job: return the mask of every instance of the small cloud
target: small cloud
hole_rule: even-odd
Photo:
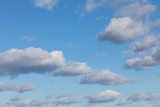
[[[58,0],[34,0],[33,3],[35,7],[40,8],[44,8],[49,10],[53,10],[52,9],[58,2]]]
[[[36,40],[32,38],[27,36],[24,36],[20,39],[22,40],[32,42],[36,42]]]
[[[95,94],[87,96],[84,98],[88,99],[88,103],[90,104],[101,103],[105,103],[112,102],[116,100],[119,100],[120,99],[122,95],[118,92],[111,90],[106,90],[99,93],[100,94]]]

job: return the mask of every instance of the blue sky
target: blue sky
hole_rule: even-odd
[[[18,0],[14,1],[2,0],[0,2],[0,45],[0,107],[83,107],[160,107],[160,88],[158,84],[160,80],[160,38],[159,34],[160,22],[159,8],[160,4],[158,1],[148,0],[85,0],[81,1],[77,0]]]

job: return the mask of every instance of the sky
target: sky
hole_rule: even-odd
[[[160,79],[160,15],[158,14],[160,10],[160,2],[157,0],[1,0],[0,3],[0,107],[160,107],[160,89],[159,85]]]

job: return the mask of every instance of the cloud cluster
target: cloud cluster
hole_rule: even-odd
[[[137,37],[142,36],[147,29],[142,23],[141,21],[137,21],[132,19],[129,17],[124,17],[122,18],[115,18],[111,19],[111,21],[108,26],[104,31],[97,35],[97,40],[102,41],[110,41],[117,44],[121,44],[122,43],[131,41],[136,39]]]
[[[124,105],[132,103],[139,101],[156,101],[160,99],[160,95],[157,93],[147,93],[141,92],[138,92],[134,93],[125,100],[120,101],[117,105]]]
[[[160,48],[158,47],[154,47],[149,55],[146,55],[142,58],[136,58],[127,60],[125,64],[125,67],[129,69],[144,70],[148,69],[148,68],[153,66],[160,65]]]
[[[50,99],[52,97],[50,96],[49,95],[49,99],[47,95],[46,98],[36,100],[30,99],[20,100],[22,99],[18,96],[16,96],[11,98],[10,99],[7,103],[6,101],[6,104],[11,106],[12,105],[16,107],[29,107],[27,106],[32,107],[36,107],[34,106],[38,107],[42,107],[48,105],[69,105],[77,103],[79,103],[79,100],[72,98],[69,96],[60,96],[55,99],[55,101]]]
[[[0,82],[0,92],[5,91],[16,91],[22,93],[27,91],[31,91],[36,89],[36,87],[32,84],[28,83],[20,85],[13,84],[3,83],[5,82]]]
[[[54,75],[69,76],[78,75],[87,73],[90,69],[87,65],[86,63],[74,62],[70,62],[66,63],[62,52],[60,51],[56,51],[48,52],[40,48],[39,48],[30,47],[23,50],[24,49],[11,49],[7,51],[0,54],[0,60],[1,58],[0,67],[0,76],[9,76],[14,77],[22,74],[35,73],[50,73]]]
[[[125,4],[120,5],[118,9],[117,7],[115,13],[116,18],[112,18],[107,27],[95,37],[99,41],[107,41],[111,42],[115,44],[120,44],[128,42],[132,43],[131,44],[131,48],[128,52],[132,55],[139,55],[135,57],[137,58],[129,59],[127,60],[124,67],[139,70],[143,70],[156,65],[160,65],[159,56],[159,49],[156,48],[159,47],[160,43],[160,36],[151,32],[153,27],[159,27],[159,20],[154,21],[150,19],[150,15],[157,9],[156,5],[151,4],[146,0],[118,0],[114,0],[115,3],[118,4],[123,2]],[[98,1],[102,3],[103,0]],[[110,1],[106,4],[111,3]]]
[[[78,78],[77,81],[78,83],[83,84],[96,84],[94,83],[98,84],[107,85],[113,85],[122,84],[134,82],[138,79],[134,78],[128,79],[124,77],[119,74],[114,73],[109,71],[110,70],[104,70],[102,71],[93,71],[88,73],[83,77]]]
[[[8,76],[15,77],[22,74],[35,73],[48,73],[54,76],[74,76],[83,74],[85,76],[83,77],[78,79],[78,82],[82,84],[91,84],[96,83],[106,85],[110,85],[123,84],[133,82],[137,80],[135,79],[128,79],[118,74],[112,72],[108,70],[99,71],[95,71],[88,67],[86,63],[76,62],[71,61],[69,62],[65,62],[65,59],[62,52],[60,51],[56,51],[48,52],[40,48],[39,48],[30,47],[23,50],[24,49],[11,49],[0,54],[0,60],[1,58],[0,67],[0,76]]]
[[[49,10],[50,10],[57,4],[58,0],[34,0],[33,2],[35,7],[44,8],[48,9]]]
[[[103,91],[98,94],[90,95],[85,97],[87,100],[88,98],[88,103],[105,103],[112,102],[121,98],[121,94],[118,92],[111,90],[107,90]]]

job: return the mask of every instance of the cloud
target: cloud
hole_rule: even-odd
[[[68,96],[58,96],[54,102],[53,103],[57,105],[67,105],[79,103],[80,101],[74,98],[72,98]]]
[[[145,70],[153,66],[160,65],[160,48],[158,47],[154,47],[150,53],[149,55],[144,56],[144,58],[138,58],[130,59],[126,61],[125,66],[127,69],[132,69],[141,70]]]
[[[49,72],[54,69],[65,64],[65,60],[61,51],[55,51],[49,52],[42,50],[44,49],[38,48],[28,47],[30,48],[23,49],[25,50],[19,49],[11,49],[0,54],[0,60],[1,58],[0,67],[0,75],[3,76],[13,76],[13,77],[21,74],[34,73],[32,72],[40,73],[44,73]]]
[[[112,42],[116,44],[121,44],[125,42],[128,42],[134,40],[138,37],[143,35],[147,29],[142,23],[141,21],[137,21],[132,19],[129,17],[124,17],[122,18],[115,18],[111,19],[111,21],[104,31],[97,35],[96,39],[100,41],[108,41]]]
[[[122,84],[134,82],[138,79],[134,78],[128,79],[124,77],[119,74],[114,73],[109,71],[110,70],[104,70],[102,71],[93,71],[89,72],[83,77],[78,78],[77,81],[78,83],[83,84],[96,84],[94,83],[98,84],[107,85],[113,85]]]
[[[86,2],[84,8],[85,12],[89,13],[95,11],[95,10],[105,6],[109,6],[113,8],[114,6],[114,8],[117,7],[118,7],[127,3],[131,3],[139,1],[142,1],[140,0],[86,0]],[[147,3],[147,0],[144,0],[141,2],[146,3]],[[147,7],[146,9],[148,9]]]
[[[69,62],[64,65],[65,66],[60,67],[53,72],[54,75],[69,76],[70,75],[74,76],[75,75],[85,74],[91,70],[87,65],[86,63],[73,62]]]
[[[7,105],[11,105],[19,101],[20,99],[21,101],[21,97],[19,96],[13,96],[15,97],[11,97],[8,102],[6,102]]]
[[[100,7],[104,6],[107,2],[107,0],[86,0],[86,3],[84,9],[87,13],[88,11],[88,13],[93,11]]]
[[[0,76],[8,76],[15,77],[22,74],[35,73],[49,73],[54,75],[55,76],[60,76],[58,75],[65,76],[73,76],[87,73],[90,69],[87,65],[86,63],[75,62],[71,61],[69,62],[65,62],[65,59],[62,52],[60,51],[56,51],[48,52],[40,48],[39,48],[30,47],[23,50],[24,49],[11,49],[0,54],[0,60],[1,58],[0,67]]]
[[[13,84],[3,83],[5,82],[0,82],[0,92],[5,91],[16,91],[22,93],[23,92],[35,90],[37,88],[32,84],[28,83],[20,85]]]
[[[111,90],[106,90],[99,93],[100,94],[95,94],[87,96],[86,99],[88,99],[88,103],[105,103],[112,102],[121,98],[121,94],[118,92]]]
[[[48,105],[52,103],[53,102],[48,99],[48,98],[36,100],[29,99],[23,100],[18,99],[19,97],[20,96],[16,96],[16,97],[9,98],[11,99],[7,102],[4,104],[11,105],[12,105],[16,107],[29,107],[27,106],[32,107],[36,107],[34,106],[39,107],[40,107]],[[15,99],[17,98],[18,100],[10,100],[13,99],[14,98]]]
[[[131,47],[133,51],[138,52],[144,51],[156,45],[160,44],[160,37],[156,37],[152,35],[151,36],[147,36],[143,38],[145,39],[138,41],[137,41],[133,43],[132,43]]]
[[[35,7],[44,8],[49,9],[47,10],[52,10],[53,7],[57,4],[58,0],[34,0],[33,2]]]
[[[41,107],[49,105],[68,105],[72,104],[79,103],[79,100],[72,98],[68,96],[59,96],[54,100],[49,99],[53,96],[49,95],[47,95],[45,98],[41,99],[28,99],[20,100],[22,99],[18,96],[17,96],[10,98],[10,100],[4,104],[11,105],[12,105],[16,107],[29,107],[27,106],[32,107]]]
[[[119,9],[114,13],[117,15],[124,16],[128,16],[133,17],[138,19],[142,19],[144,17],[149,17],[150,13],[154,12],[156,10],[156,6],[151,4],[141,4],[138,2],[134,3],[132,3]]]
[[[157,93],[147,93],[141,92],[138,92],[134,93],[125,100],[120,101],[117,105],[124,105],[136,102],[141,101],[150,101],[150,102],[159,100],[160,98],[159,94]]]
[[[36,40],[32,38],[27,36],[24,36],[20,39],[23,40],[31,42],[36,42]]]

